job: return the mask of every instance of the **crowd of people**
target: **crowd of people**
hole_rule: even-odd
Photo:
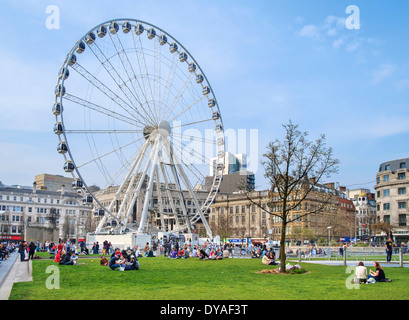
[[[1,261],[3,261],[7,260],[11,253],[15,252],[16,248],[16,245],[13,243],[9,243],[5,242],[0,244],[0,257]]]

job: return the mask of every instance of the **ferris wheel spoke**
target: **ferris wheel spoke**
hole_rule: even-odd
[[[200,120],[198,121],[188,123],[174,126],[171,128],[173,129],[177,128],[182,127],[193,125],[200,123],[212,121],[213,121],[215,120],[211,118],[211,119]]]
[[[170,123],[176,120],[186,112],[189,110],[190,110],[203,100],[206,97],[203,95],[191,104],[184,109],[182,110],[170,120],[169,121]]]
[[[115,149],[102,155],[97,157],[82,164],[76,167],[79,168],[83,167],[93,162],[95,162],[113,153],[123,149],[138,142],[143,139],[144,139],[144,137],[140,137],[142,138],[137,139]]]
[[[149,89],[152,103],[151,108],[156,109],[155,101],[155,97],[153,93],[152,86],[149,77],[148,69],[144,50],[140,36],[139,38],[139,45],[137,50],[136,47],[136,43],[135,39],[136,35],[135,36],[133,32],[132,34],[134,38],[135,51],[137,56],[137,58],[141,72],[142,81],[145,89],[145,95],[146,93],[146,86]],[[157,123],[159,122],[157,118],[155,119]],[[138,53],[141,53],[142,59],[140,56]],[[147,86],[145,83],[146,81],[148,84]]]
[[[134,121],[139,122],[143,127],[145,124],[135,117],[136,116],[128,111],[133,108],[110,89],[93,75],[87,70],[78,63],[76,63],[71,67],[77,72],[96,88],[132,117]],[[87,104],[88,107],[92,105],[88,103]],[[82,99],[83,102],[87,100]]]
[[[199,183],[205,180],[205,177],[202,172],[198,169],[196,167],[193,163],[188,164],[181,160],[181,162],[186,168],[188,170],[197,178],[197,182]],[[174,145],[175,146],[173,146],[176,151],[179,151],[180,154],[182,154],[184,150],[183,151],[179,148]],[[194,152],[194,153],[192,156],[200,160],[201,161],[203,161],[203,159],[201,159],[194,155],[196,153]],[[195,170],[195,171],[191,169],[194,168]],[[194,151],[192,148],[191,151]]]
[[[174,99],[170,105],[169,109],[170,111],[174,110],[174,109],[179,101],[182,99],[183,99],[183,95],[191,82],[194,73],[190,73],[189,75],[178,92]]]
[[[102,114],[106,115],[106,116],[114,118],[118,120],[135,126],[136,125],[135,120],[120,114],[112,110],[108,109],[96,104],[78,97],[67,93],[64,97],[66,99],[76,104],[95,111]]]
[[[144,131],[142,130],[95,130],[89,129],[91,130],[66,130],[63,132],[70,134],[119,134],[137,133],[141,133]]]
[[[144,118],[145,121],[149,121],[152,125],[153,123],[152,119],[148,120],[139,112],[137,108],[134,104],[134,101],[138,102],[140,105],[139,100],[128,86],[127,83],[113,65],[96,43],[96,41],[88,46],[94,54],[104,68],[108,74],[116,84],[117,86],[122,92],[126,98],[129,102],[131,107],[140,117]]]
[[[141,89],[141,88],[133,67],[119,37],[117,32],[114,36],[110,35],[111,40],[117,51],[122,64],[124,70],[128,77],[129,81],[132,86],[135,95],[134,95],[141,108],[146,116],[150,118],[151,124],[154,118],[154,117],[148,108],[148,112],[143,106],[143,103],[140,101],[138,92],[133,84],[134,78],[137,82],[142,94],[145,98],[146,103],[147,102],[146,97]],[[146,121],[145,117],[144,118]]]
[[[177,65],[177,55],[173,53],[172,62],[170,66],[167,79],[166,84],[164,91],[166,91],[164,93],[165,97],[163,99],[165,106],[167,106],[169,102],[169,98],[173,84],[174,78],[176,73]],[[167,113],[167,115],[162,118],[162,120],[166,119],[166,118],[171,110]]]
[[[219,143],[217,141],[204,138],[193,136],[186,135],[184,134],[180,134],[176,132],[172,132],[172,136],[176,139],[176,138],[185,139],[183,140],[197,141],[203,143],[211,144],[214,145],[218,145]]]

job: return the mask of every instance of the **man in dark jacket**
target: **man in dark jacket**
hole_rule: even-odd
[[[29,260],[33,260],[34,254],[36,250],[36,246],[32,241],[29,246]]]

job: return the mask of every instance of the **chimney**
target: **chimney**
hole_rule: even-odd
[[[33,185],[33,192],[35,195],[36,191],[36,182],[34,182]]]
[[[61,195],[64,195],[65,191],[65,186],[66,185],[62,184],[61,191]]]
[[[346,187],[342,186],[340,186],[339,189],[340,192],[346,192]]]

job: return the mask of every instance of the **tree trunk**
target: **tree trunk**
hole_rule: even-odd
[[[287,222],[283,219],[281,234],[280,245],[280,273],[286,273],[286,259],[285,246],[286,234],[286,230]]]

